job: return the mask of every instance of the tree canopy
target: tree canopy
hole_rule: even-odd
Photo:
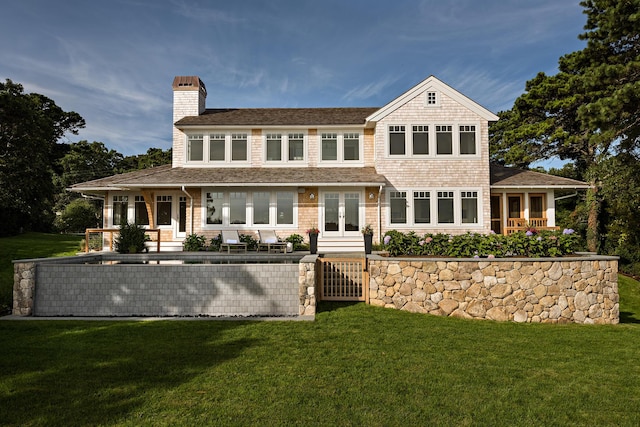
[[[22,228],[45,229],[51,224],[52,216],[53,182],[52,178],[53,168],[56,158],[60,153],[56,146],[58,140],[66,133],[77,134],[78,130],[85,126],[84,118],[74,112],[65,112],[50,99],[40,94],[25,94],[23,86],[8,79],[4,83],[0,83],[0,225],[0,235],[13,234]]]
[[[492,158],[508,165],[527,166],[532,162],[556,157],[573,162],[579,178],[591,183],[591,189],[587,192],[589,241],[590,250],[595,250],[599,239],[597,235],[602,207],[602,196],[599,192],[604,178],[602,164],[613,156],[624,154],[626,160],[631,161],[640,144],[640,31],[640,0],[585,0],[580,3],[587,17],[585,32],[578,37],[587,42],[585,49],[562,56],[558,63],[559,72],[552,76],[541,73],[526,83],[525,92],[515,101],[512,110],[499,113],[501,120],[491,130]]]

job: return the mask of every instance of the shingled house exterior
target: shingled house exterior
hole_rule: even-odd
[[[274,230],[281,239],[293,233],[304,235],[311,226],[320,228],[318,252],[364,251],[360,230],[366,223],[373,226],[376,242],[388,230],[453,233],[478,232],[510,233],[531,225],[540,228],[555,227],[555,190],[587,188],[586,183],[539,173],[489,165],[489,123],[498,120],[497,116],[436,78],[431,76],[381,108],[278,108],[206,109],[207,89],[197,76],[175,77],[173,84],[173,155],[172,164],[77,184],[71,190],[104,197],[104,228],[115,228],[124,220],[161,230],[162,250],[179,250],[184,237],[192,233],[213,237],[225,229],[254,234],[259,230]]]

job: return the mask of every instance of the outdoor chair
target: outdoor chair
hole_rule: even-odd
[[[226,249],[227,253],[236,252],[246,252],[247,244],[241,241],[237,230],[227,230],[222,232],[222,242],[220,248],[221,252]]]
[[[271,230],[259,230],[259,241],[257,250],[258,252],[264,249],[266,249],[268,253],[286,253],[287,243],[278,241],[275,231]]]

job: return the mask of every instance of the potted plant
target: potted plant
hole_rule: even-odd
[[[362,235],[363,233],[365,248],[365,253],[367,254],[371,254],[372,250],[372,241],[374,232],[372,227],[371,224],[366,224],[361,230]]]
[[[319,229],[314,225],[307,230],[307,234],[309,235],[310,249],[310,253],[312,254],[316,254],[317,252],[317,243],[318,239]]]

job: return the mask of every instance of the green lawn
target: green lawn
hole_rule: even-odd
[[[187,321],[128,322],[122,321],[0,321],[0,335],[3,345],[0,361],[0,425],[240,425],[599,425],[637,426],[640,422],[640,324],[632,323],[609,326],[524,324],[472,321],[413,314],[358,304],[323,304],[315,322]],[[634,304],[622,304],[628,322],[640,321],[640,285],[632,279],[621,278],[621,294]]]
[[[415,314],[357,304],[320,304],[316,322],[199,321],[171,320],[150,322],[104,321],[0,321],[0,425],[41,426],[102,425],[155,426],[172,425],[360,425],[383,426],[439,425],[572,426],[640,426],[640,283],[620,275],[621,324],[608,326],[525,324],[472,321]],[[33,234],[35,244],[46,236]],[[42,256],[33,252],[16,257]],[[68,251],[76,251],[71,242]]]
[[[5,314],[9,311],[12,304],[13,272],[13,265],[11,261],[17,259],[23,259],[73,255],[79,251],[82,238],[77,236],[56,234],[32,233],[27,233],[21,235],[3,238],[0,238],[0,315]]]

